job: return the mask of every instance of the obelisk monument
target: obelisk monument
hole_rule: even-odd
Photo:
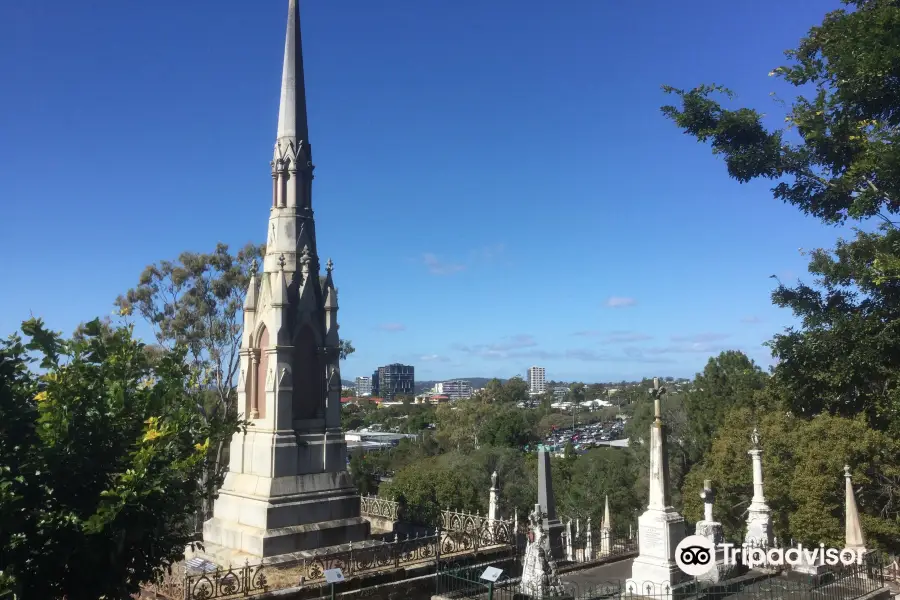
[[[654,419],[650,433],[650,479],[648,508],[638,519],[639,556],[632,563],[632,574],[626,583],[626,589],[629,594],[659,598],[670,598],[672,586],[686,580],[686,575],[679,569],[674,559],[676,547],[685,536],[685,519],[676,511],[671,502],[669,470],[666,443],[666,432],[661,413],[661,399],[667,390],[660,387],[658,379],[654,379]]]

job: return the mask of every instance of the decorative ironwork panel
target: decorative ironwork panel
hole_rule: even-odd
[[[361,497],[361,514],[365,516],[385,518],[395,521],[399,519],[400,510],[399,503],[395,501],[382,498],[375,496],[368,495]]]

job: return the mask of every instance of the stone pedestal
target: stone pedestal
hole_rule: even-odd
[[[626,583],[626,590],[634,589],[634,593],[642,595],[651,595],[655,597],[666,597],[674,586],[687,580],[687,576],[679,569],[674,559],[676,547],[685,536],[685,525],[683,517],[672,509],[668,511],[650,509],[638,518],[639,555],[632,564],[632,574]]]
[[[250,430],[245,435],[237,434],[231,445],[231,465],[214,506],[213,518],[203,525],[204,552],[218,562],[279,562],[293,559],[291,555],[308,550],[362,541],[368,537],[371,525],[360,516],[360,499],[348,473],[344,470],[346,446],[341,433],[306,434]],[[326,466],[334,470],[323,471]]]
[[[718,522],[702,520],[696,523],[695,535],[706,537],[716,546],[715,555],[715,567],[697,577],[698,581],[717,583],[737,576],[746,571],[739,562],[730,563],[726,554],[726,549],[717,547],[725,540],[722,524]]]

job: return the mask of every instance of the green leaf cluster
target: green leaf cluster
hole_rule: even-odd
[[[108,329],[96,320],[85,325],[77,339],[64,340],[35,319],[23,323],[24,338],[15,336],[0,344],[0,567],[6,585],[13,585],[23,597],[83,599],[127,597],[182,556],[192,537],[194,512],[205,492],[200,481],[207,470],[208,446],[239,430],[241,424],[235,419],[210,424],[200,416],[183,348],[168,351],[152,360],[144,345],[133,339],[131,328]]]

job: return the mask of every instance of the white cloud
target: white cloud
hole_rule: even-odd
[[[604,304],[608,307],[613,308],[619,308],[632,307],[636,305],[637,303],[636,299],[629,297],[612,296],[607,299]]]
[[[465,266],[461,264],[452,263],[441,261],[435,254],[429,253],[422,254],[422,262],[431,274],[436,275],[449,275],[464,270]]]

